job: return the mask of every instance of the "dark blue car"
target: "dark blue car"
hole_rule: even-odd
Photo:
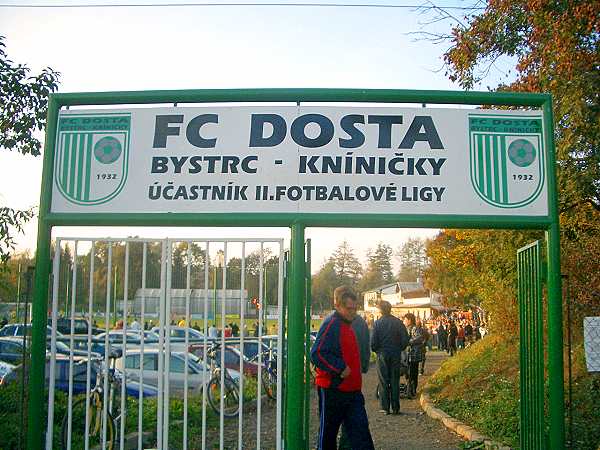
[[[73,395],[87,393],[87,361],[85,358],[75,357],[73,367]],[[69,391],[69,357],[65,355],[57,355],[55,369],[55,389],[67,392]],[[126,385],[126,390],[128,396],[139,397],[140,383],[133,380],[127,380]],[[145,384],[144,383],[142,393],[143,397],[152,397],[157,396],[158,390],[152,386]],[[97,376],[98,364],[91,364],[90,371],[90,385],[92,389],[95,385]],[[50,375],[50,360],[46,361],[46,383],[48,386]]]

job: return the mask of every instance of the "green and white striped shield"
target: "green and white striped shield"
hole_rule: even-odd
[[[514,208],[524,206],[534,201],[542,191],[545,175],[544,162],[545,156],[543,147],[542,128],[542,118],[535,116],[509,116],[469,114],[470,149],[470,169],[472,186],[480,197],[488,203],[500,208]]]
[[[56,148],[54,178],[59,191],[70,202],[81,205],[96,205],[106,203],[118,195],[124,187],[127,178],[129,145],[131,118],[129,114],[86,115],[66,114],[59,117],[59,121]]]

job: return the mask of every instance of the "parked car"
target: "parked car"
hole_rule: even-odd
[[[20,364],[23,358],[23,338],[21,337],[4,336],[0,338],[0,361],[6,362],[12,364]]]
[[[0,387],[6,385],[15,379],[17,375],[17,369],[21,366],[18,366],[4,362],[0,361]]]
[[[158,357],[159,353],[158,349],[147,349],[142,353],[138,350],[126,351],[126,356],[116,359],[116,368],[121,371],[126,373],[129,379],[136,379],[139,374],[140,365],[143,357],[143,383],[154,386],[158,386],[159,373],[158,368]],[[211,371],[209,366],[193,354],[188,353],[188,363],[187,367],[188,379],[188,389],[197,391],[203,388],[203,371],[206,370],[205,379],[207,384],[211,377]],[[186,369],[184,352],[171,352],[169,356],[169,382],[170,390],[176,392],[182,392],[184,389],[184,376]],[[229,373],[236,382],[239,382],[240,374],[234,370],[230,370]]]
[[[23,353],[23,337],[6,337],[0,337],[0,361],[3,361],[11,363],[19,363],[22,361]],[[67,343],[62,341],[56,340],[56,354],[71,355],[71,350]],[[75,356],[87,356],[87,347],[86,350],[73,349],[72,353]],[[46,345],[46,351],[49,355],[51,351],[51,340],[47,338]],[[92,352],[90,356],[93,357],[100,357],[101,355],[96,352]],[[28,349],[30,345],[30,339],[26,338],[25,344]]]
[[[22,324],[8,324],[0,329],[0,337],[7,336],[23,336],[25,331],[28,336],[31,336],[31,325],[29,324],[26,325]],[[51,336],[52,329],[50,326],[47,326],[47,336]],[[57,336],[62,336],[62,333],[57,331]]]
[[[70,341],[62,341],[56,340],[56,353],[60,354],[69,355],[73,353],[74,356],[81,356],[88,357],[87,345],[85,349],[79,349],[75,348],[75,340],[72,352],[68,344]],[[100,358],[105,354],[98,352],[92,351],[89,356],[93,358]],[[51,341],[47,339],[47,344],[46,346],[47,352],[51,352]]]
[[[78,357],[74,359],[73,368],[73,395],[87,393],[87,358]],[[57,355],[55,367],[55,389],[67,392],[69,391],[69,357],[65,355]],[[125,384],[127,395],[135,397],[139,397],[140,383],[134,379],[127,379]],[[90,364],[90,386],[93,388],[96,382],[98,371],[100,367],[98,364]],[[158,392],[155,387],[144,383],[142,393],[143,397],[151,397],[156,396]],[[49,385],[50,373],[50,360],[46,361],[46,384]]]
[[[203,339],[204,335],[199,331],[193,328],[176,326],[170,326],[170,342],[185,342],[186,329],[189,331],[188,338],[191,341]],[[154,327],[150,330],[158,336],[161,328],[159,327]]]
[[[108,333],[108,340],[111,345],[122,345],[124,330],[110,330]],[[125,333],[125,338],[126,344],[131,344],[140,345],[142,338],[139,332],[127,330]],[[107,334],[106,332],[96,335],[96,340],[104,341]]]
[[[91,352],[104,356],[105,352],[105,343],[104,339],[100,340],[95,336],[91,340]],[[73,340],[73,346],[74,350],[83,351],[87,356],[88,344],[87,337],[83,336],[82,338],[81,336]],[[70,338],[63,338],[59,341],[66,343],[64,344],[70,345]]]
[[[251,361],[247,358],[241,356],[239,349],[232,346],[226,346],[224,357],[225,367],[230,370],[239,371],[240,365],[240,358],[243,358],[243,374],[255,376],[258,374],[258,360]],[[201,359],[204,359],[204,343],[199,343],[197,344],[193,344],[189,346],[189,351]],[[221,361],[221,350],[220,348],[216,351],[215,358],[215,362],[218,367],[220,367]],[[208,347],[210,348],[211,344],[209,342]]]
[[[87,319],[83,318],[73,318],[74,334],[79,335],[88,334],[89,323]],[[69,318],[61,317],[57,319],[57,331],[63,334],[70,335],[71,333],[71,319]],[[47,324],[50,328],[52,325],[52,319],[48,317]]]

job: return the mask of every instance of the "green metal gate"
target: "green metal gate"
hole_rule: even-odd
[[[564,448],[564,418],[561,289],[560,270],[560,239],[557,200],[553,127],[552,98],[546,94],[499,92],[473,92],[343,89],[266,89],[200,90],[125,92],[72,93],[52,94],[49,99],[38,226],[34,299],[32,311],[31,365],[30,370],[27,449],[40,450],[45,446],[43,432],[45,387],[45,364],[46,330],[51,259],[50,253],[52,229],[57,226],[88,226],[243,227],[289,227],[291,235],[287,283],[286,346],[284,404],[285,449],[298,450],[305,448],[306,438],[301,431],[306,427],[304,413],[307,300],[307,268],[305,231],[307,227],[352,227],[399,228],[403,227],[450,228],[535,229],[546,230],[548,282],[548,312],[547,316],[549,400],[549,448]],[[63,212],[51,210],[55,162],[59,153],[56,142],[59,129],[59,113],[62,108],[79,106],[208,103],[229,103],[233,102],[254,103],[302,102],[327,103],[441,104],[515,106],[540,109],[542,117],[545,148],[548,210],[544,215],[512,215],[509,210],[487,215],[437,213],[428,214],[417,212],[402,214],[395,212],[371,213],[367,210],[340,214],[325,208],[307,212],[217,212],[213,213],[183,212],[172,213],[156,212]],[[531,383],[541,385],[544,380]]]
[[[518,281],[518,294],[520,318],[520,438],[521,448],[525,450],[546,448],[545,436],[544,405],[544,361],[543,338],[542,272],[541,249],[540,241],[536,241],[518,250],[517,255]]]

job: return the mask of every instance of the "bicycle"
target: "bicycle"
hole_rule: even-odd
[[[272,400],[276,400],[277,394],[277,360],[271,351],[265,351],[263,354],[263,366],[261,372],[261,379],[262,385],[268,398]],[[257,356],[253,359],[258,359],[258,354]]]
[[[237,382],[233,378],[226,367],[222,369],[216,364],[217,360],[217,353],[221,346],[220,342],[213,342],[210,347],[206,352],[206,357],[212,361],[214,366],[212,370],[211,378],[206,387],[208,403],[215,413],[219,414],[221,411],[221,397],[223,397],[223,413],[224,417],[231,418],[237,417],[239,413],[239,402],[240,390]],[[221,370],[223,370],[223,392],[221,392]]]
[[[122,415],[120,411],[116,416],[112,414],[112,405],[120,403],[114,395],[120,395],[122,379],[120,374],[114,369],[114,362],[120,355],[114,351],[109,357],[112,362],[112,367],[106,367],[102,358],[89,359],[96,373],[96,380],[95,385],[87,396],[78,399],[72,404],[71,427],[69,434],[69,419],[68,412],[64,415],[61,425],[61,448],[65,450],[69,449],[69,437],[71,437],[71,447],[73,447],[73,439],[85,439],[86,433],[86,422],[90,448],[101,446],[107,450],[113,450],[117,435],[116,431]],[[103,378],[108,374],[108,404],[105,412]],[[79,364],[85,364],[88,360],[82,360]],[[86,420],[86,406],[89,414]],[[79,448],[79,444],[74,447]]]

